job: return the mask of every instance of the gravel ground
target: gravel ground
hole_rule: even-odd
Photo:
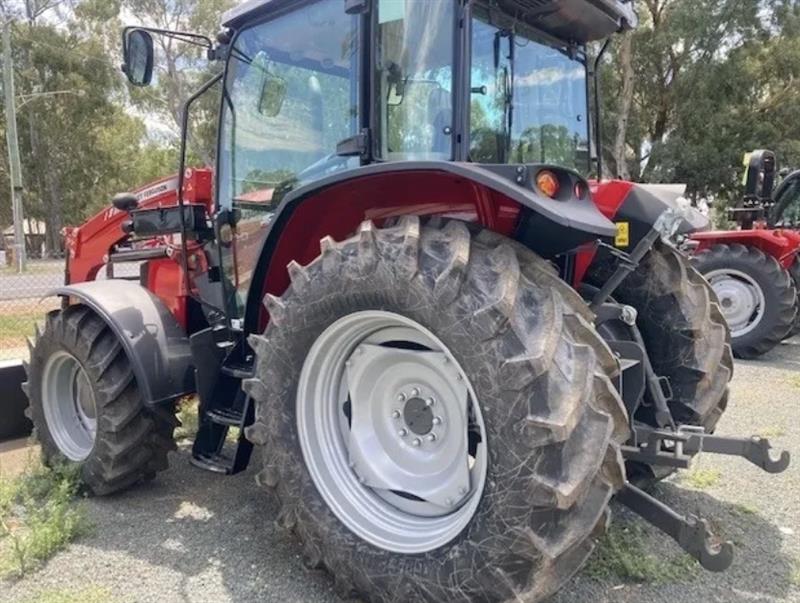
[[[93,584],[107,591],[115,602],[338,602],[326,573],[305,569],[294,541],[272,525],[277,511],[273,503],[255,487],[252,471],[226,479],[189,467],[185,451],[172,458],[172,468],[153,483],[115,497],[86,501],[94,526],[93,532],[51,560],[42,570],[16,583],[0,583],[0,603],[25,601],[46,589],[79,592]],[[726,573],[712,574],[699,569],[690,572],[685,580],[660,584],[630,585],[613,575],[600,579],[579,575],[554,599],[554,603],[595,602],[762,602],[767,601],[800,602],[800,458],[783,475],[769,476],[742,460],[707,455],[698,460],[697,468],[722,474],[718,482],[702,489],[692,488],[690,479],[673,479],[659,487],[656,495],[681,510],[708,518],[716,529],[736,544],[736,561]],[[719,433],[747,435],[759,433],[770,436],[777,446],[796,451],[800,448],[800,422],[796,419],[800,400],[800,339],[793,340],[757,362],[737,362],[731,407],[720,424]],[[645,548],[674,559],[682,554],[672,542],[646,527],[642,542]],[[616,513],[618,523],[635,521],[624,513]]]

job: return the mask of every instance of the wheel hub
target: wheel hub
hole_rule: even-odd
[[[430,351],[416,351],[363,343],[347,361],[347,374],[352,412],[352,420],[348,449],[353,469],[363,484],[372,488],[405,493],[438,506],[444,514],[461,501],[469,491],[469,472],[467,454],[467,407],[468,391],[457,369],[447,361],[446,354]],[[433,415],[433,407],[441,414]]]
[[[455,358],[432,333],[408,318],[380,311],[354,313],[335,322],[314,343],[304,363],[297,391],[298,436],[306,465],[319,493],[341,521],[364,540],[387,550],[408,554],[422,553],[446,544],[467,525],[477,508],[486,478],[488,460],[483,420],[473,389]]]
[[[763,317],[765,309],[764,294],[757,282],[750,276],[738,270],[727,269],[713,271],[705,275],[720,300],[721,309],[734,337],[742,336],[752,330],[760,321]]]
[[[56,352],[46,363],[42,380],[42,400],[46,423],[52,439],[59,449],[68,459],[78,462],[85,460],[93,450],[97,429],[97,407],[90,381],[84,369],[75,357],[66,352]]]

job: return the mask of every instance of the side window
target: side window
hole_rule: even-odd
[[[407,0],[379,0],[378,5],[378,67],[381,126],[380,131],[380,157],[390,160],[417,159],[450,159],[452,155],[453,103],[452,95],[455,3],[447,0],[433,1]]]

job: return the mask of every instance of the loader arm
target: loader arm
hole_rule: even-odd
[[[103,267],[107,264],[109,255],[115,247],[129,240],[131,235],[124,230],[125,223],[129,218],[129,214],[110,205],[99,212],[79,227],[66,228],[64,232],[67,257],[65,284],[69,285],[95,280]],[[177,206],[178,177],[174,175],[156,181],[133,191],[139,202],[138,209],[153,209]],[[187,175],[185,186],[186,199],[188,203],[202,203],[206,205],[210,214],[212,210],[212,171],[204,169],[191,169]]]

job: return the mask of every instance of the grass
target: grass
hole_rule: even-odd
[[[23,603],[111,603],[113,599],[109,590],[96,586],[91,586],[78,590],[69,590],[63,589],[42,591],[32,598],[25,599]]]
[[[199,423],[198,410],[198,399],[194,396],[185,398],[179,403],[177,417],[181,424],[175,431],[175,436],[176,440],[193,440],[198,430]]]
[[[715,469],[704,469],[694,468],[689,471],[680,474],[679,478],[680,482],[699,490],[703,490],[714,486],[720,483],[722,476],[720,471]]]
[[[640,525],[633,523],[618,524],[613,522],[608,531],[601,539],[593,555],[584,569],[584,574],[595,580],[611,580],[637,584],[645,583],[660,584],[683,581],[697,573],[698,563],[689,555],[681,554],[674,556],[656,555],[647,551],[644,542],[647,533]]]
[[[0,347],[21,347],[25,346],[25,338],[33,335],[35,322],[43,320],[44,313],[41,308],[34,307],[29,310],[19,311],[14,311],[10,313],[0,312]]]
[[[794,376],[790,378],[790,384],[796,388],[800,389],[800,376]]]
[[[590,578],[601,579],[615,578],[628,583],[661,583],[681,581],[697,571],[697,562],[686,554],[670,557],[666,557],[649,553],[644,546],[646,531],[637,524],[613,524],[601,540],[597,549],[587,565],[585,572]]]
[[[792,585],[800,587],[800,560],[794,559],[792,563],[791,572],[789,577]]]
[[[740,515],[757,515],[758,511],[756,507],[746,504],[741,503],[734,504],[734,511]]]
[[[783,428],[776,426],[770,426],[759,430],[756,435],[765,438],[773,438],[782,437],[785,435],[785,431]]]
[[[37,466],[30,468],[20,476],[12,479],[0,476],[0,577],[20,577],[32,571],[76,538],[85,533],[89,526],[83,507],[77,500],[79,484],[77,468],[65,465],[53,469]]]

